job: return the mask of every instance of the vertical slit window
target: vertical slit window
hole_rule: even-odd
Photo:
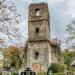
[[[36,28],[36,34],[40,33],[39,32],[39,28]]]

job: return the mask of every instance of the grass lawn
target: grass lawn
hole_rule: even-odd
[[[37,75],[47,75],[47,73],[45,72],[40,72],[42,73],[37,73]]]

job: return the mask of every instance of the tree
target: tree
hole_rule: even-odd
[[[17,12],[15,4],[11,2],[9,3],[5,0],[0,0],[0,32],[5,33],[8,37],[10,41],[11,39],[11,41],[17,38],[18,38],[19,40],[22,35],[20,34],[21,32],[20,27],[21,19],[21,15],[18,13]]]
[[[64,54],[64,63],[67,67],[67,69],[71,69],[70,68],[72,62],[71,61],[74,56],[75,58],[75,52],[73,51],[65,50],[63,54]]]
[[[72,22],[66,26],[66,31],[68,35],[65,41],[65,42],[68,46],[69,48],[74,49],[75,49],[75,20],[72,20]]]
[[[17,68],[21,67],[21,62],[19,50],[16,46],[10,46],[10,47],[3,49],[4,59],[5,60],[4,63],[4,68],[7,68],[5,69],[10,68],[12,67]]]
[[[17,68],[21,67],[21,62],[19,50],[16,46],[10,46],[9,49],[11,49],[10,54],[11,54],[10,59],[12,61],[11,68],[13,65],[16,69]],[[16,63],[16,61],[17,61],[17,62]]]

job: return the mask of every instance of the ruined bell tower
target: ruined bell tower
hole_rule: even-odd
[[[32,41],[41,41],[42,40],[43,41],[51,39],[50,38],[50,25],[49,20],[50,22],[49,16],[48,5],[44,3],[41,3],[37,4],[31,4],[29,7],[29,16],[28,25],[28,29],[29,33],[28,34],[29,36],[29,40]]]
[[[29,14],[28,18],[29,16],[28,21],[28,39],[27,54],[27,65],[32,69],[37,72],[44,71],[46,71],[49,65],[51,59],[50,58],[51,53],[50,55],[51,51],[50,53],[51,50],[49,49],[51,48],[49,43],[50,37],[50,20],[49,16],[48,5],[45,3],[41,3],[37,4],[33,3],[35,4],[30,4],[29,9]]]

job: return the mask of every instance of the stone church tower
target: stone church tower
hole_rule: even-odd
[[[27,62],[27,66],[31,68],[33,70],[37,72],[43,71],[47,71],[47,70],[49,66],[49,64],[53,62],[52,59],[52,49],[50,43],[50,19],[49,15],[48,6],[46,3],[41,3],[37,4],[30,4],[29,9],[29,14],[28,18],[29,16],[28,23],[28,40],[27,45],[25,51],[26,51],[26,55],[27,57],[26,58]]]

